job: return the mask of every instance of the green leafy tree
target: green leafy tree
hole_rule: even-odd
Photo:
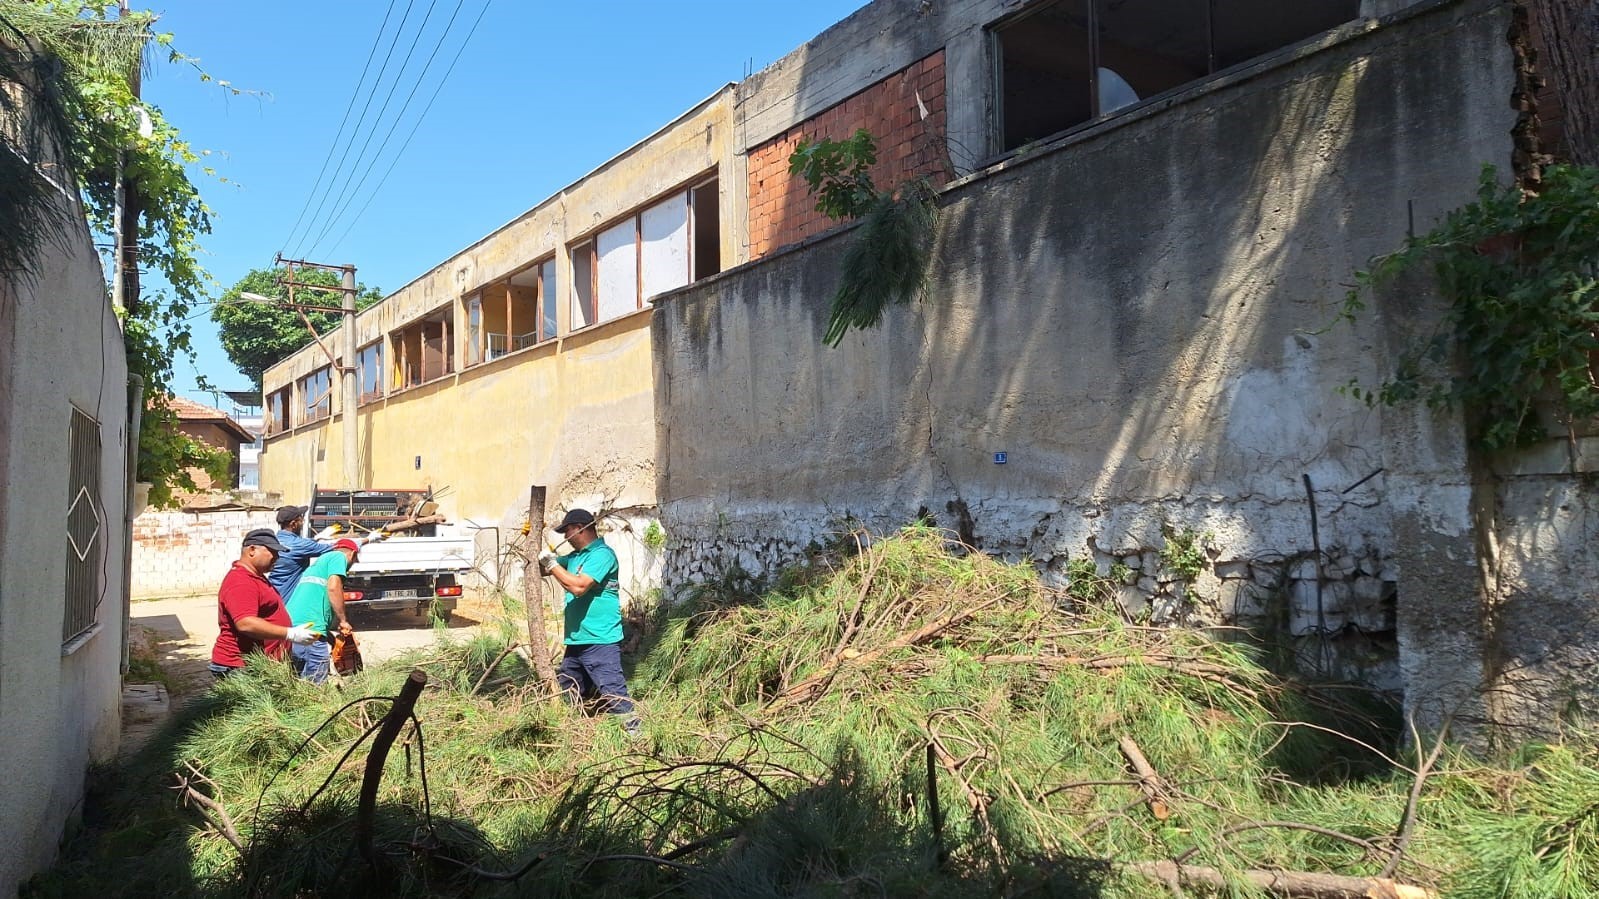
[[[214,282],[198,263],[200,237],[210,232],[210,214],[190,176],[192,167],[210,178],[217,174],[202,162],[209,151],[195,151],[155,106],[134,96],[133,83],[149,52],[165,51],[169,62],[192,67],[202,82],[213,82],[234,95],[242,92],[200,70],[195,60],[172,49],[172,34],[152,31],[156,17],[148,11],[117,15],[115,0],[0,0],[1,78],[22,86],[31,111],[44,115],[30,141],[25,130],[20,141],[25,160],[40,160],[38,134],[65,151],[60,162],[76,181],[90,228],[102,235],[111,234],[119,161],[132,192],[130,206],[139,211],[139,266],[165,282],[161,289],[147,291],[137,304],[116,311],[123,321],[129,370],[144,379],[148,403],[142,419],[137,477],[152,484],[150,500],[158,506],[171,505],[173,488],[195,489],[189,468],[217,469],[225,460],[221,452],[181,434],[168,402],[175,358],[193,353],[188,320],[193,307],[207,300]],[[66,219],[27,218],[39,208],[36,196],[30,205],[27,185],[14,178],[0,176],[0,230],[12,233],[11,222],[32,221],[33,234],[12,245],[10,261],[27,272],[45,238],[65,236]],[[13,183],[22,188],[15,194],[5,188]],[[8,148],[20,148],[7,134]]]
[[[265,370],[311,342],[311,335],[299,314],[289,306],[247,300],[241,295],[248,293],[275,298],[287,298],[287,288],[279,286],[279,279],[288,276],[284,269],[257,269],[251,271],[226,291],[212,312],[212,318],[218,324],[221,345],[235,366],[259,388]],[[294,280],[336,288],[341,282],[338,272],[319,269],[297,269]],[[342,296],[334,292],[304,290],[296,292],[296,303],[338,307]],[[340,313],[307,311],[306,316],[318,334],[324,334],[340,325]],[[357,308],[366,308],[383,298],[378,288],[358,284]]]

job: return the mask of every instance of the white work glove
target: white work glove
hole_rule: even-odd
[[[307,626],[303,625],[289,626],[285,639],[294,644],[302,646],[314,643],[320,639],[320,635],[313,631]]]
[[[361,542],[362,545],[378,542],[386,538],[387,532],[380,530],[369,533]]]
[[[553,552],[547,551],[543,551],[538,558],[538,564],[539,568],[542,573],[548,574],[552,568],[556,563],[556,556]]]

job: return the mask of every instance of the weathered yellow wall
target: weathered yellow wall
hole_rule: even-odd
[[[654,410],[648,309],[571,334],[569,249],[617,219],[714,174],[719,178],[722,267],[727,269],[745,260],[743,174],[734,151],[729,86],[565,189],[418,278],[356,317],[357,346],[383,339],[389,394],[358,409],[363,487],[450,487],[440,509],[454,520],[501,526],[517,523],[525,512],[531,483],[549,487],[548,504],[618,507],[655,505]],[[553,254],[558,272],[558,340],[463,370],[466,326],[463,298]],[[261,461],[261,488],[302,503],[314,484],[336,488],[343,479],[341,394],[335,389],[335,417],[266,438]],[[394,331],[447,305],[452,305],[455,374],[397,393],[393,392]],[[268,395],[328,363],[322,351],[311,345],[266,372],[263,385]]]
[[[441,510],[455,521],[470,519],[484,525],[514,524],[525,512],[530,484],[547,485],[551,509],[558,504],[624,506],[655,504],[654,409],[649,338],[649,309],[521,353],[511,355],[361,407],[358,418],[364,486],[403,488],[429,486],[452,489],[440,499]],[[263,489],[282,494],[286,501],[302,501],[314,484],[337,487],[343,471],[341,416],[267,439],[261,461]]]

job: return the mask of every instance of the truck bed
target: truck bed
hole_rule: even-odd
[[[473,567],[475,549],[473,537],[409,537],[398,536],[363,546],[356,562],[350,569],[350,575],[369,575],[398,572],[432,571],[466,571]]]

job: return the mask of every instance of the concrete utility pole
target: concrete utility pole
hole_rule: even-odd
[[[347,490],[361,490],[359,459],[357,409],[359,402],[357,376],[355,320],[357,312],[355,266],[350,264],[336,265],[284,258],[279,254],[275,263],[288,268],[288,276],[279,282],[290,289],[290,305],[303,315],[306,309],[341,313],[342,360],[336,360],[326,346],[322,347],[340,373],[344,485]],[[293,288],[343,292],[340,307],[332,307],[293,303]],[[295,271],[299,266],[342,272],[342,285],[338,288],[306,283],[294,279]],[[320,338],[312,327],[312,337],[321,345]]]
[[[343,347],[345,364],[342,368],[344,470],[347,489],[354,490],[359,488],[358,441],[357,419],[358,395],[356,356],[356,292],[355,269],[353,265],[345,265],[342,273]]]

